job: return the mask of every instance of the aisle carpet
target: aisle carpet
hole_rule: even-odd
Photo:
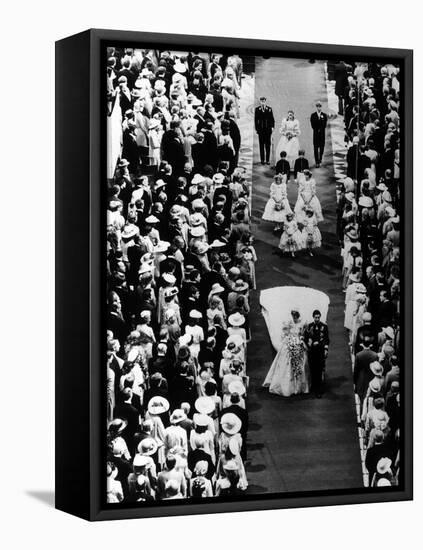
[[[323,167],[315,171],[319,197],[322,204],[325,220],[320,226],[324,245],[313,259],[301,253],[296,259],[282,258],[275,253],[279,239],[272,233],[272,224],[261,220],[273,173],[272,169],[259,163],[257,138],[254,145],[253,190],[252,202],[253,230],[258,258],[257,269],[257,289],[251,296],[252,308],[251,315],[252,341],[248,349],[248,372],[250,379],[248,405],[250,420],[247,473],[250,483],[248,493],[260,493],[352,488],[363,487],[356,422],[351,368],[343,322],[343,295],[341,287],[341,267],[338,244],[335,233],[335,183],[329,130]],[[274,355],[258,300],[260,290],[281,285],[311,286],[328,294],[331,301],[328,319],[331,341],[327,369],[327,390],[322,399],[305,396],[286,398],[271,395],[261,386]],[[260,96],[265,95],[274,111],[277,127],[274,133],[275,142],[279,139],[278,129],[282,118],[292,107],[301,125],[300,145],[306,148],[308,157],[313,168],[312,134],[309,119],[316,99],[320,99],[327,113],[327,98],[324,63],[294,59],[259,59],[256,66],[255,89],[256,106]],[[296,186],[292,181],[288,187],[290,204],[294,207],[296,196]]]

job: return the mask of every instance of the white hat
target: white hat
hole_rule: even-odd
[[[385,327],[382,328],[382,329],[386,336],[390,339],[394,339],[394,335],[395,336],[393,328],[389,326]]]
[[[222,286],[218,283],[214,283],[212,286],[212,287],[209,294],[211,295],[218,294],[222,293],[225,290],[223,286]]]
[[[379,377],[374,377],[369,383],[369,387],[371,391],[375,393],[379,393],[381,391],[382,387],[381,381]]]
[[[151,462],[150,461],[147,456],[148,455],[139,454],[135,454],[133,461],[133,466],[136,467],[143,467],[149,464]]]
[[[159,241],[154,248],[153,252],[156,253],[161,253],[167,251],[170,245],[170,243],[166,241]]]
[[[183,410],[181,409],[175,409],[172,413],[170,417],[170,422],[173,424],[177,424],[181,422],[187,418],[187,416]]]
[[[149,413],[154,415],[161,414],[168,411],[170,406],[168,400],[163,397],[159,396],[154,396],[156,397],[151,398],[148,404],[147,408]]]
[[[225,413],[222,417],[220,422],[222,427],[223,431],[229,435],[233,435],[239,432],[241,428],[241,421],[238,416],[232,413]]]
[[[193,319],[201,319],[202,317],[202,313],[199,311],[194,309],[189,312],[189,317]]]
[[[200,426],[204,427],[209,426],[210,422],[210,417],[209,417],[205,414],[195,413],[193,416],[193,420],[196,426]]]
[[[217,173],[213,175],[213,178],[212,178],[215,183],[223,183],[224,179],[224,175],[221,173]]]
[[[147,437],[140,442],[137,449],[139,453],[146,456],[150,456],[154,454],[157,451],[158,445],[157,441],[153,438],[151,437]]]
[[[244,315],[243,315],[238,312],[231,314],[228,318],[230,325],[237,327],[241,326],[245,323],[245,319]]]
[[[375,376],[382,376],[383,372],[383,367],[378,361],[374,361],[370,363],[370,369]]]
[[[136,225],[132,224],[126,224],[123,229],[122,234],[121,234],[123,238],[131,238],[139,234],[139,229]]]
[[[192,227],[195,227],[200,225],[203,223],[204,217],[199,213],[193,213],[190,217],[190,223]]]
[[[138,273],[140,275],[146,273],[151,272],[153,268],[152,264],[148,261],[146,261],[141,263]]]
[[[179,73],[185,73],[187,69],[186,65],[179,60],[177,60],[174,65],[173,67],[176,72]]]
[[[372,197],[364,196],[360,196],[358,202],[359,206],[361,206],[367,208],[372,208],[374,205],[373,200],[370,198]]]
[[[390,486],[392,485],[390,481],[388,479],[384,478],[380,478],[377,482],[377,487],[385,487]]]
[[[201,175],[201,174],[196,173],[193,177],[191,183],[194,185],[196,185],[200,183],[203,183],[205,180],[204,176]]]
[[[165,298],[169,298],[177,295],[179,291],[178,290],[175,286],[171,287],[165,288],[163,294]]]
[[[158,223],[160,221],[156,216],[152,215],[149,215],[145,220],[146,223],[151,224]]]
[[[226,246],[226,243],[223,242],[217,239],[213,239],[215,240],[210,244],[210,248],[220,248]]]
[[[176,282],[176,278],[173,274],[169,273],[164,273],[162,276],[164,281],[169,284],[174,285]]]
[[[378,461],[377,466],[377,471],[379,474],[383,474],[387,473],[390,469],[392,462],[392,460],[387,457],[383,457]]]
[[[195,226],[190,228],[190,232],[193,237],[197,238],[202,237],[204,236],[206,231],[204,227],[201,225],[197,226]]]
[[[206,205],[204,201],[200,198],[197,198],[192,201],[192,208],[195,210],[199,210],[203,209]]]
[[[240,395],[245,395],[246,391],[245,387],[242,382],[238,380],[233,380],[235,381],[230,382],[228,386],[228,390],[230,394],[236,393]]]
[[[196,399],[195,404],[195,408],[198,412],[199,413],[203,415],[207,415],[211,413],[215,410],[215,404],[212,398],[208,396],[201,396]]]

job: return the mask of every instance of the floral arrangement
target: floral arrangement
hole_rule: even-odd
[[[291,367],[291,375],[294,380],[298,380],[303,374],[303,362],[304,352],[303,345],[300,339],[296,336],[290,335],[287,339],[286,345]]]

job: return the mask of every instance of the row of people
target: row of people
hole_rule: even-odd
[[[366,67],[360,64],[353,65],[337,64],[336,78],[340,112],[344,115],[346,139],[350,143],[347,153],[347,172],[338,196],[338,232],[342,249],[343,271],[343,286],[345,294],[345,326],[349,334],[355,391],[357,395],[362,446],[365,453],[364,467],[368,475],[368,484],[373,487],[397,484],[400,478],[400,431],[401,427],[400,384],[400,198],[401,180],[399,168],[399,68],[391,66],[372,64]],[[344,79],[345,91],[339,83]]]
[[[247,454],[248,416],[246,406],[248,379],[246,370],[247,344],[250,338],[249,320],[249,291],[255,287],[255,253],[250,228],[249,195],[250,183],[234,159],[212,154],[208,144],[199,162],[195,147],[184,147],[186,139],[192,138],[191,123],[206,144],[228,134],[223,126],[234,129],[236,102],[227,97],[220,107],[223,116],[214,116],[213,109],[207,108],[209,116],[203,126],[198,109],[191,109],[190,105],[204,106],[209,94],[218,99],[219,74],[232,81],[225,86],[239,91],[242,79],[228,60],[218,55],[206,60],[192,53],[185,57],[165,52],[114,49],[110,54],[108,72],[110,109],[122,108],[122,131],[132,131],[132,112],[154,121],[159,120],[163,133],[155,171],[151,171],[151,156],[144,147],[146,142],[135,139],[134,154],[128,158],[125,138],[113,179],[109,186],[108,220],[107,387],[108,419],[107,500],[111,503],[233,495],[245,491],[248,485],[244,464]],[[174,110],[170,119],[148,109],[149,97],[156,103],[171,105],[178,97],[185,113]],[[184,154],[168,154],[174,147]]]

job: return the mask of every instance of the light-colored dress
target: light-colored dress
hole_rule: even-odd
[[[270,388],[268,392],[286,397],[296,394],[309,393],[310,377],[306,349],[303,338],[306,326],[302,320],[295,322],[293,320],[284,322],[282,328],[282,335],[280,347],[262,386]]]
[[[315,214],[317,222],[323,221],[322,208],[319,200],[316,194],[316,183],[313,177],[307,180],[304,174],[300,173],[298,176],[298,198],[294,209],[298,223],[304,223],[305,217],[306,217],[305,210],[306,206],[312,208]]]
[[[287,118],[283,118],[280,129],[281,138],[275,150],[276,163],[280,158],[280,152],[285,151],[287,155],[286,160],[290,163],[291,169],[293,169],[295,161],[298,156],[298,152],[300,147],[298,137],[301,134],[299,121],[297,119],[291,120],[287,120]]]
[[[281,223],[285,222],[287,212],[288,213],[292,213],[287,196],[286,175],[283,182],[279,184],[272,182],[270,189],[270,197],[266,204],[262,217],[263,220],[268,221],[272,221],[277,223]]]
[[[316,216],[314,214],[311,216],[306,216],[304,222],[304,226],[302,232],[303,241],[306,248],[317,248],[321,247],[322,242],[321,233],[318,227]]]
[[[293,220],[285,222],[284,229],[281,236],[279,244],[279,248],[284,252],[295,252],[300,250],[304,248],[304,244],[302,234],[298,228],[297,222],[294,218]]]

